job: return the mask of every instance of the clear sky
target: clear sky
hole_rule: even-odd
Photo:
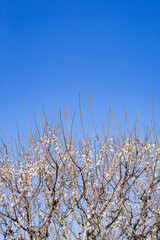
[[[129,118],[133,121],[136,117],[138,106],[143,121],[148,123],[151,114],[152,98],[153,93],[155,108],[155,117],[160,120],[160,0],[154,0],[55,0],[28,0],[24,1],[20,0],[2,0],[0,6],[0,125],[7,137],[15,136],[16,132],[16,121],[19,122],[20,130],[25,133],[27,126],[25,121],[24,106],[29,120],[33,125],[33,111],[36,110],[38,120],[42,109],[41,98],[43,99],[47,115],[51,118],[57,109],[69,106],[71,114],[76,109],[78,116],[78,99],[79,87],[81,90],[82,108],[86,117],[86,108],[88,95],[88,91],[90,91],[93,116],[97,125],[99,126],[101,114],[104,114],[105,107],[111,107],[116,119],[119,121],[123,115],[123,107],[126,106]]]

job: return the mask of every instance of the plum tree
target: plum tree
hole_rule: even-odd
[[[65,239],[69,240],[76,239],[90,240],[97,239],[107,240],[112,239],[123,239],[130,240],[141,239],[156,240],[160,239],[160,211],[159,207],[160,199],[160,148],[158,140],[148,138],[152,135],[150,130],[147,138],[140,137],[140,131],[135,127],[126,134],[122,134],[117,126],[118,134],[107,134],[102,142],[98,136],[97,132],[85,135],[79,140],[75,133],[75,139],[73,142],[72,129],[67,133],[63,126],[62,117],[53,128],[46,122],[42,131],[38,130],[22,141],[19,137],[16,143],[16,151],[13,150],[9,143],[3,138],[0,151],[1,155],[0,160],[0,232],[4,239],[24,240],[29,239],[51,239],[60,240]]]

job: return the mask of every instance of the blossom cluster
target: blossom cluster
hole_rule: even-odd
[[[36,135],[29,140],[29,145],[24,147],[19,140],[17,147],[17,154],[15,155],[12,150],[3,143],[0,152],[0,232],[4,237],[4,239],[37,239],[82,239],[86,240],[93,239],[149,239],[158,239],[160,232],[160,211],[159,207],[160,197],[160,146],[155,143],[145,143],[138,137],[131,137],[125,140],[117,141],[112,137],[100,142],[94,134],[75,145],[70,139],[62,142],[60,138],[52,129],[48,128],[46,132],[40,136]]]

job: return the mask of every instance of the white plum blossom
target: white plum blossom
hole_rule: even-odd
[[[159,206],[160,198],[160,146],[155,142],[145,142],[138,136],[131,135],[128,139],[121,136],[117,139],[112,136],[104,141],[100,141],[94,133],[78,142],[73,142],[70,137],[64,138],[63,134],[64,130],[54,130],[46,126],[44,131],[40,136],[36,134],[30,138],[27,145],[23,146],[19,140],[17,143],[17,152],[13,155],[13,149],[8,147],[6,143],[2,142],[0,160],[0,234],[6,239],[21,240],[58,239],[62,240],[81,239],[87,240],[96,239],[100,240],[111,239],[124,239],[128,240],[137,239],[146,239],[150,240],[159,239],[160,235],[160,210]]]

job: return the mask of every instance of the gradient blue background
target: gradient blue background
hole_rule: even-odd
[[[7,137],[16,137],[16,124],[18,120],[20,131],[26,133],[27,127],[24,111],[24,106],[30,123],[34,127],[33,111],[36,110],[37,121],[39,121],[40,113],[42,109],[41,98],[43,99],[47,116],[51,119],[59,108],[69,107],[71,114],[76,108],[77,120],[79,115],[78,108],[78,99],[79,87],[81,91],[82,108],[85,122],[88,93],[90,89],[92,111],[96,126],[99,130],[101,114],[105,115],[104,110],[110,106],[118,122],[123,116],[123,109],[126,105],[129,119],[133,122],[136,117],[138,106],[143,122],[148,123],[151,115],[152,101],[152,93],[154,97],[155,117],[158,122],[160,111],[160,0],[150,0],[69,0],[65,1],[59,0],[24,0],[0,0],[0,11],[0,125]]]
[[[93,116],[96,127],[100,131],[101,116],[106,108],[111,107],[117,121],[123,117],[123,107],[126,106],[129,118],[133,124],[136,117],[138,107],[141,115],[142,123],[148,123],[151,115],[152,101],[152,93],[154,97],[155,113],[155,120],[160,119],[160,0],[69,0],[65,1],[59,0],[0,0],[0,125],[8,138],[16,138],[16,124],[18,120],[20,132],[27,134],[28,130],[25,118],[24,107],[30,124],[34,127],[33,111],[35,110],[38,122],[42,108],[41,97],[45,106],[47,116],[51,119],[59,108],[69,107],[71,114],[76,108],[76,121],[79,122],[78,101],[79,87],[81,91],[82,108],[85,122],[88,93],[90,89]]]

